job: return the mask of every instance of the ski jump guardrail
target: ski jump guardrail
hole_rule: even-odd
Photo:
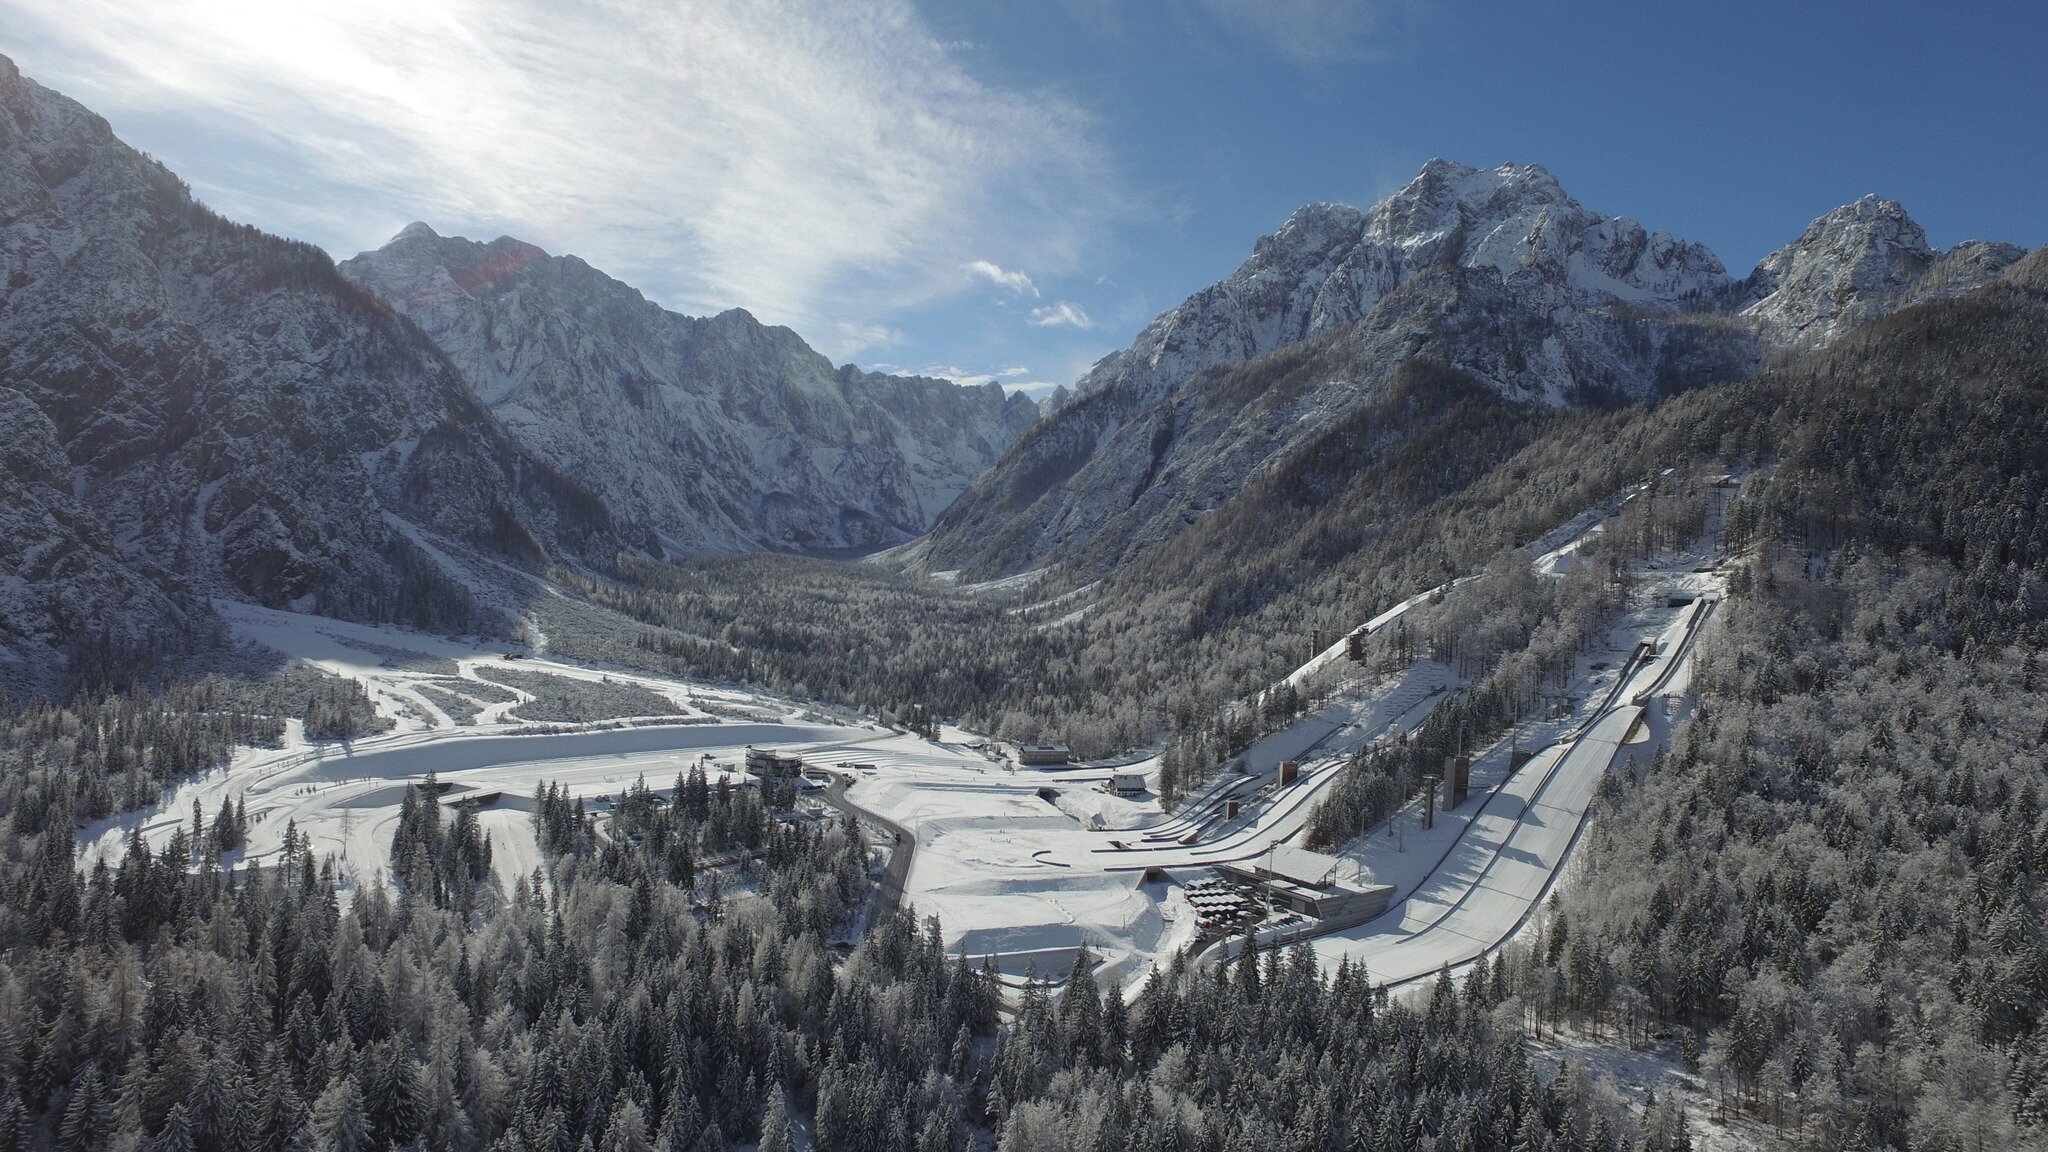
[[[1612,711],[1616,698],[1652,648],[1649,643],[1638,643],[1625,661],[1608,695],[1585,723],[1564,739],[1546,747],[1543,752],[1562,746],[1562,750],[1544,770],[1544,775],[1515,818],[1513,825],[1518,826],[1536,806],[1554,779],[1559,769],[1594,726]],[[1485,809],[1515,777],[1513,764],[1484,795],[1472,816],[1401,902],[1411,899],[1427,880],[1436,874],[1472,833]],[[1458,909],[1478,887],[1472,884],[1430,922],[1411,935],[1430,930]],[[1301,929],[1285,937],[1289,942],[1308,939],[1357,926],[1348,925],[1343,928]],[[1224,945],[1229,937],[1215,942]],[[1395,817],[1409,806],[1404,804]],[[1389,904],[1389,913],[1397,905]]]
[[[1719,598],[1703,598],[1695,601],[1685,632],[1673,646],[1672,655],[1657,679],[1647,688],[1631,697],[1631,704],[1640,706],[1662,691],[1676,671],[1680,663],[1679,655],[1689,649],[1698,631],[1719,604]]]

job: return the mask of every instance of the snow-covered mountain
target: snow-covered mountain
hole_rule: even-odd
[[[969,389],[938,379],[890,376],[834,366],[788,328],[764,326],[742,309],[698,319],[667,311],[573,256],[553,256],[510,237],[484,243],[440,235],[416,222],[384,246],[342,263],[341,270],[424,328],[471,381],[481,399],[528,450],[594,489],[618,515],[653,526],[669,551],[691,553],[771,549],[869,549],[898,543],[918,534],[1037,417],[1034,402],[991,385]]]
[[[1366,211],[1325,203],[1300,209],[1233,274],[1152,321],[1129,347],[1102,360],[1079,380],[1072,395],[952,508],[915,558],[931,567],[1006,571],[1086,550],[1110,560],[1130,546],[1172,534],[1237,492],[1246,480],[1333,427],[1374,396],[1404,364],[1423,360],[1468,376],[1510,401],[1553,405],[1593,399],[1634,398],[1740,370],[1754,357],[1744,333],[1688,317],[1715,308],[1732,285],[1722,265],[1705,247],[1583,208],[1540,166],[1509,164],[1489,171],[1434,159],[1401,191]]]
[[[445,556],[464,549],[532,568],[558,556],[602,566],[619,551],[865,550],[933,531],[897,554],[913,564],[994,574],[1067,558],[1106,566],[1238,499],[1259,477],[1335,477],[1443,431],[1444,398],[1514,413],[1637,399],[1753,373],[1763,351],[1813,348],[1900,307],[2008,277],[2042,280],[2040,254],[1978,241],[1938,254],[1898,205],[1871,197],[1828,214],[1738,282],[1707,249],[1580,206],[1539,166],[1430,163],[1404,189],[1368,210],[1325,204],[1301,208],[1232,275],[1165,313],[1045,407],[986,388],[836,368],[786,328],[763,326],[741,310],[699,319],[668,312],[582,262],[515,241],[443,238],[422,224],[338,267],[321,251],[226,221],[199,205],[172,172],[117,140],[102,118],[29,80],[0,56],[0,682],[61,680],[63,653],[174,646],[209,629],[211,594],[449,629],[477,622],[470,589]]]
[[[1897,202],[1870,195],[1820,216],[1795,241],[1763,258],[1747,283],[1752,302],[1742,311],[1772,347],[1820,346],[1853,328],[1920,300],[1956,295],[1989,284],[2025,254],[2025,249],[2009,244],[1969,240],[1942,254],[1930,247],[1924,231]]]
[[[322,251],[223,220],[198,204],[172,172],[118,140],[101,117],[26,78],[0,56],[0,490],[0,678],[41,682],[56,676],[56,653],[105,639],[118,648],[160,642],[174,602],[199,592],[311,607],[336,614],[458,625],[467,621],[466,594],[420,541],[436,537],[529,565],[557,551],[608,557],[622,539],[604,505],[507,438],[452,365],[419,330],[342,276]]]
[[[1621,304],[1668,311],[1721,291],[1729,279],[1719,260],[1707,248],[1582,208],[1543,167],[1511,164],[1484,171],[1440,159],[1429,162],[1405,188],[1365,212],[1340,204],[1314,204],[1296,211],[1277,233],[1259,239],[1250,258],[1231,275],[1154,320],[1128,348],[1100,362],[1077,382],[1080,395],[1113,387],[1147,399],[1161,395],[1201,370],[1243,361],[1369,319],[1392,294],[1429,272],[1464,272],[1476,286],[1498,284],[1524,310],[1562,326],[1555,344],[1515,365],[1473,361],[1506,394],[1558,404],[1586,387],[1614,387],[1637,393],[1652,386],[1637,358],[1602,348],[1608,334],[1586,314]],[[1376,320],[1392,324],[1415,320],[1407,301],[1399,298]],[[1593,357],[1595,364],[1573,364],[1563,352],[1570,345]]]
[[[1816,347],[1907,304],[1988,284],[2024,253],[2011,245],[1972,242],[1938,254],[1897,204],[1871,197],[1827,214],[1742,280],[1732,280],[1708,248],[1581,207],[1541,166],[1511,164],[1488,170],[1433,159],[1403,189],[1368,210],[1322,203],[1298,210],[1230,276],[1154,319],[1129,346],[1094,365],[1063,400],[949,510],[931,536],[901,554],[908,564],[992,575],[1064,558],[1109,565],[1138,546],[1174,535],[1289,458],[1388,399],[1390,383],[1405,371],[1450,372],[1508,403],[1550,406],[1654,398],[1670,390],[1751,375],[1767,349]],[[1383,452],[1414,430],[1381,420],[1359,443],[1358,453]]]

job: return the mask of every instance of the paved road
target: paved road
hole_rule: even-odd
[[[844,813],[880,826],[892,834],[893,840],[890,856],[881,879],[877,883],[877,910],[880,915],[891,915],[901,908],[916,845],[915,836],[900,824],[861,807],[846,798],[849,779],[834,772],[832,782],[827,786],[824,797],[827,803]]]

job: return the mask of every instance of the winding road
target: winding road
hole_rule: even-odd
[[[851,781],[847,777],[834,772],[832,781],[826,788],[824,800],[834,808],[852,817],[879,825],[892,834],[892,848],[881,879],[877,883],[876,899],[878,913],[891,916],[901,908],[905,889],[916,847],[916,837],[912,832],[896,822],[853,803],[844,796]]]

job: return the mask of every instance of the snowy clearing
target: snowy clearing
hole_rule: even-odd
[[[1342,641],[1284,678],[1329,690],[1317,708],[1252,745],[1202,791],[1169,815],[1152,791],[1117,796],[1106,788],[1112,772],[1138,774],[1156,788],[1157,755],[1045,769],[1015,768],[974,734],[945,726],[936,742],[760,693],[550,660],[538,635],[530,647],[459,641],[235,604],[220,605],[240,636],[362,684],[393,731],[351,742],[309,742],[293,724],[282,749],[246,749],[225,769],[188,782],[158,806],[86,829],[83,858],[114,860],[135,831],[160,846],[193,811],[244,801],[252,827],[243,859],[274,858],[288,823],[342,863],[350,885],[381,877],[406,783],[435,772],[449,799],[478,805],[502,880],[526,874],[541,862],[527,815],[536,786],[553,781],[599,810],[641,776],[659,793],[700,762],[715,776],[738,778],[747,745],[772,745],[839,779],[830,801],[867,819],[879,845],[903,838],[890,870],[890,897],[941,920],[947,949],[995,957],[1007,976],[1062,977],[1082,946],[1104,959],[1096,978],[1139,982],[1197,939],[1197,919],[1184,887],[1224,863],[1249,861],[1299,841],[1354,751],[1413,729],[1461,684],[1451,668],[1424,660],[1377,675],[1346,659]],[[1470,799],[1424,826],[1417,800],[1341,852],[1355,880],[1393,887],[1389,911],[1365,925],[1313,937],[1321,958],[1364,960],[1378,982],[1399,983],[1472,960],[1515,932],[1558,878],[1604,774],[1632,759],[1647,759],[1681,715],[1692,643],[1720,591],[1720,577],[1697,555],[1639,566],[1643,593],[1579,665],[1562,712],[1474,754]],[[1522,552],[1536,573],[1554,576],[1603,531],[1603,516],[1587,515]],[[1414,595],[1360,626],[1369,635],[1467,583],[1470,578]],[[1308,935],[1318,922],[1298,918],[1267,935]],[[1517,766],[1514,744],[1542,751]],[[1300,766],[1283,785],[1281,763]],[[534,718],[593,722],[536,725]]]

